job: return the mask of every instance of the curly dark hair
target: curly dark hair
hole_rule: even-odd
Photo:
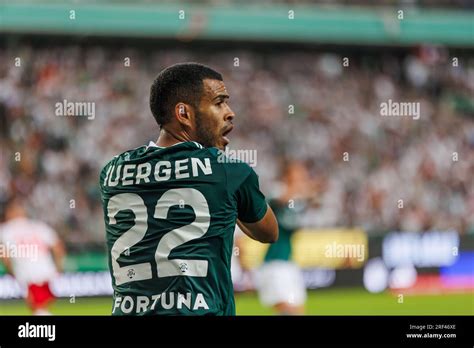
[[[179,63],[171,66],[161,71],[152,84],[150,92],[150,105],[151,111],[160,128],[171,120],[174,110],[176,104],[180,102],[189,104],[195,108],[198,108],[203,92],[203,80],[208,79],[223,80],[221,74],[207,66],[197,63]]]

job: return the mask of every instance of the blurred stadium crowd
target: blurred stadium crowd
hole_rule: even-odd
[[[26,198],[31,214],[53,225],[69,245],[100,244],[105,237],[98,185],[98,171],[114,155],[156,139],[159,131],[150,113],[148,104],[149,88],[155,75],[166,66],[182,61],[197,61],[211,66],[221,72],[231,96],[230,104],[236,114],[236,127],[231,135],[230,149],[257,150],[257,170],[263,191],[271,196],[278,190],[279,173],[284,162],[290,158],[304,161],[314,177],[314,203],[305,210],[303,225],[314,227],[358,226],[370,231],[400,230],[457,229],[461,234],[474,230],[474,110],[472,97],[474,90],[474,64],[461,57],[456,67],[450,55],[445,49],[422,48],[403,56],[388,51],[374,55],[358,51],[346,67],[342,65],[344,55],[300,50],[261,52],[246,50],[175,50],[111,49],[105,47],[79,46],[34,48],[27,45],[0,50],[0,147],[0,204],[13,196]],[[421,118],[380,116],[380,103],[390,100],[401,102],[420,102]],[[95,102],[95,117],[55,116],[55,104],[64,100],[76,102]],[[21,57],[21,66],[15,66],[15,57]],[[130,57],[130,66],[126,66],[124,58]]]

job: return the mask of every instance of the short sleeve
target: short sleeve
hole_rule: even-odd
[[[260,190],[258,176],[253,169],[240,186],[236,192],[238,213],[238,217],[242,222],[253,223],[262,219],[267,211],[267,205],[264,194]]]
[[[56,232],[50,227],[48,225],[44,224],[42,224],[42,228],[41,229],[42,233],[41,233],[43,241],[49,246],[51,247],[55,244],[57,243],[58,239]]]

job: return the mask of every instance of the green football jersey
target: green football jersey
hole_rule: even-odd
[[[237,218],[244,222],[256,222],[263,218],[267,209],[264,195],[260,192],[257,175],[247,164],[229,159],[216,148],[204,148],[196,142],[183,142],[164,148],[150,142],[149,146],[143,146],[114,157],[101,171],[100,184],[104,214],[109,262],[114,292],[112,315],[236,315],[230,267],[234,230]]]

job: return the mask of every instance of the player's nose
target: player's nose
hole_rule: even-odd
[[[232,122],[232,121],[235,117],[235,115],[231,108],[229,106],[228,111],[225,116],[224,120],[228,122]]]

